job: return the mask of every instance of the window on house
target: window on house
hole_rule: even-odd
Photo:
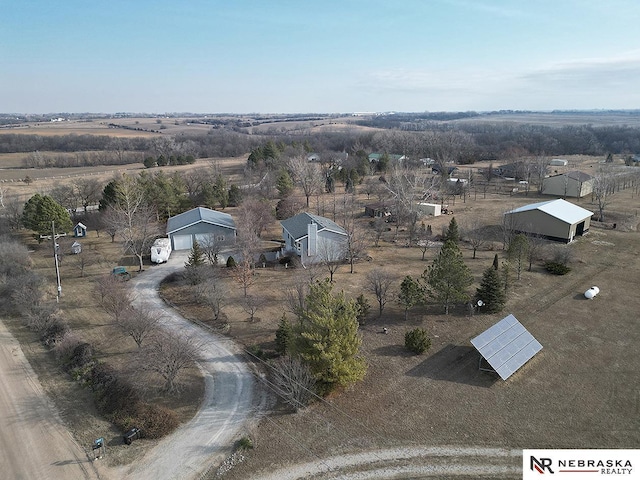
[[[221,242],[223,242],[225,239],[224,235],[217,235],[216,237],[216,241]]]

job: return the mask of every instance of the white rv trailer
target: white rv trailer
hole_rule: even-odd
[[[155,241],[151,248],[151,262],[156,263],[162,263],[167,262],[172,251],[171,246],[171,242],[169,238],[160,238],[155,240]]]

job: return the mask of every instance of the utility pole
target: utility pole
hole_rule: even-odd
[[[61,284],[59,267],[58,250],[59,247],[57,241],[58,237],[66,236],[66,233],[58,234],[55,233],[55,223],[56,222],[52,221],[52,232],[51,236],[40,235],[40,238],[45,239],[51,238],[53,243],[53,249],[55,265],[56,273],[57,284],[56,297],[56,301],[58,304],[61,296],[62,289]]]
[[[55,232],[55,223],[56,222],[52,221],[52,234],[54,254],[56,274],[57,284],[57,290],[56,301],[58,304],[61,294],[62,290],[60,278],[59,263],[58,256],[58,252],[59,246],[57,242],[58,237]]]

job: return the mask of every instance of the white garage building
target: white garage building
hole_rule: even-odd
[[[198,207],[193,209],[169,218],[167,224],[167,234],[171,240],[171,245],[173,250],[188,250],[192,248],[194,241],[203,244],[209,241],[214,241],[218,244],[223,245],[233,245],[236,240],[237,229],[231,215],[202,207]]]
[[[554,200],[526,205],[505,213],[504,221],[516,231],[538,235],[553,240],[568,243],[574,240],[576,236],[584,235],[589,229],[592,212],[562,199]]]

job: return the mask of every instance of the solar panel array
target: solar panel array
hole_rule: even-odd
[[[512,314],[511,314],[470,341],[473,345],[503,380],[507,379],[544,347],[540,344]]]

